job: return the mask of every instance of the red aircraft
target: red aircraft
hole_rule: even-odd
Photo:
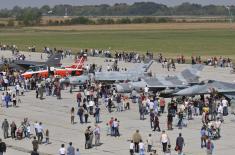
[[[57,68],[45,66],[35,66],[30,68],[32,69],[27,70],[25,73],[21,74],[23,77],[27,79],[32,77],[35,76],[46,78],[49,76],[49,72],[51,72],[52,75],[56,76],[65,77],[70,75],[77,76],[81,75],[83,72],[83,66],[85,61],[84,57],[80,57],[73,65],[64,67]]]

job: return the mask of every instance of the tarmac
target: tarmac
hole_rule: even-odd
[[[35,99],[35,91],[26,92],[24,96],[20,96],[22,103],[18,103],[19,107],[15,108],[11,107],[7,109],[0,107],[0,122],[7,118],[9,123],[15,121],[17,125],[27,116],[32,126],[35,121],[42,122],[44,129],[49,129],[51,144],[47,145],[43,144],[39,146],[40,155],[55,155],[59,154],[58,151],[63,142],[67,148],[69,142],[73,142],[73,146],[80,149],[81,155],[129,155],[129,146],[132,135],[138,128],[145,143],[149,132],[154,136],[154,149],[157,150],[158,154],[162,155],[162,148],[160,142],[160,132],[153,132],[150,128],[149,117],[145,120],[139,120],[138,105],[131,103],[130,108],[132,109],[122,112],[112,112],[110,115],[103,105],[101,105],[101,116],[100,120],[102,121],[99,125],[101,128],[101,145],[85,151],[85,139],[84,132],[87,126],[94,126],[95,120],[93,116],[89,116],[90,123],[81,125],[77,116],[75,117],[76,125],[70,125],[70,111],[71,107],[76,107],[77,112],[76,96],[76,92],[70,94],[68,89],[62,91],[62,99],[58,100],[54,97],[50,96],[46,96],[44,100]],[[184,148],[185,155],[206,155],[206,150],[200,148],[200,139],[201,117],[199,116],[188,122],[187,128],[179,129],[175,127],[173,131],[166,131],[170,138],[172,149],[172,155],[177,154],[174,150],[176,137],[181,132],[186,144]],[[235,151],[235,136],[234,132],[235,128],[235,116],[231,115],[225,117],[225,121],[222,125],[221,133],[222,137],[218,140],[214,141],[215,148],[214,155],[232,155]],[[2,129],[0,132],[0,137],[8,146],[6,155],[28,155],[31,150],[32,152],[32,139],[14,140],[10,138],[6,139],[3,139]],[[217,68],[206,66],[201,73],[201,80],[209,80],[207,79],[219,80],[229,82],[234,82],[235,76],[231,74],[229,68]],[[105,125],[110,119],[112,117],[117,118],[120,122],[120,132],[121,136],[116,138],[114,137],[106,136]],[[186,68],[191,66],[187,64],[181,65],[176,64],[176,71],[171,71],[169,72],[161,67],[161,65],[155,62],[150,69],[155,75],[174,75]],[[108,65],[104,62],[105,58],[89,57],[87,63],[94,63],[102,65]],[[160,117],[160,126],[162,130],[167,129],[166,120],[166,113]],[[31,53],[31,60],[43,61],[38,53]],[[62,60],[62,65],[68,65],[73,62],[73,58],[66,58]],[[118,66],[122,67],[134,67],[134,64],[121,62]],[[9,57],[11,56],[10,51],[0,51],[0,56]],[[28,57],[29,53],[25,53],[26,57]],[[30,131],[34,131],[33,126]]]

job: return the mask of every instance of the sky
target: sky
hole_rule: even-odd
[[[57,4],[62,4],[81,5],[85,5],[90,4],[94,5],[103,4],[125,3],[131,4],[135,2],[145,1],[149,1],[159,3],[165,4],[169,6],[174,6],[180,4],[184,2],[188,2],[200,4],[205,5],[209,4],[222,5],[235,5],[235,0],[0,0],[0,9],[5,8],[12,8],[16,5],[24,7],[27,6],[41,6],[46,4],[52,6],[56,5]]]

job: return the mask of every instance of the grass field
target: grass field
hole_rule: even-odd
[[[122,51],[120,50],[131,51],[145,52],[149,50],[157,53],[161,52],[168,56],[172,57],[183,54],[187,56],[197,55],[206,56],[225,56],[235,58],[235,25],[223,24],[214,24],[214,28],[212,24],[205,25],[193,23],[195,24],[174,25],[168,24],[152,24],[146,25],[142,24],[132,25],[121,25],[87,26],[57,27],[39,27],[2,30],[0,28],[0,43],[17,45],[22,50],[27,50],[28,46],[35,45],[37,50],[41,51],[44,46],[55,47],[59,48],[77,50],[83,48],[89,48],[108,49]]]

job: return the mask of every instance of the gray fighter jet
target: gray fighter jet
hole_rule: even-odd
[[[120,81],[133,80],[135,79],[136,80],[146,75],[147,71],[150,67],[152,65],[153,61],[148,62],[150,63],[144,64],[139,64],[134,67],[134,68],[127,71],[120,71],[122,72],[115,71],[99,72],[95,72],[95,74],[84,74],[80,76],[71,76],[63,78],[60,81],[61,84],[70,84],[72,89],[75,86],[83,85],[85,83],[89,80],[96,81],[108,82],[112,83],[116,81]]]
[[[138,80],[140,78],[144,78],[142,77],[146,76],[148,70],[151,66],[153,62],[153,60],[152,59],[149,63],[145,64],[139,64],[137,65],[133,68],[126,71],[107,71],[95,72],[94,77],[95,80],[98,81],[106,82],[125,81],[129,81]]]
[[[173,95],[180,96],[191,96],[198,95],[209,94],[213,92],[214,91],[230,99],[235,99],[235,83],[230,83],[226,82],[216,81],[211,80],[206,83],[199,85],[195,85],[191,87],[181,90]]]
[[[73,86],[82,85],[92,78],[91,76],[93,75],[91,74],[87,75],[73,76],[71,76],[60,79],[60,83],[63,84],[67,84]]]
[[[42,62],[35,61],[21,60],[14,60],[9,64],[13,64],[12,63],[18,66],[20,66],[25,69],[27,69],[31,66],[39,66],[44,65],[53,67],[57,67],[61,66],[60,62],[61,58],[61,54],[59,53],[51,55],[50,55],[47,60],[48,61]]]
[[[198,84],[200,82],[199,79],[199,75],[202,70],[203,70],[204,67],[205,66],[196,64],[197,65],[192,65],[192,67],[184,70],[179,75],[173,76],[157,76],[154,78],[143,78],[139,81],[124,83],[113,84],[117,92],[124,93],[129,93],[134,89],[136,90],[134,91],[139,91],[143,90],[146,86],[152,91],[156,92],[159,91],[163,91],[163,93],[167,94],[171,94],[181,89],[186,88],[194,84]]]

